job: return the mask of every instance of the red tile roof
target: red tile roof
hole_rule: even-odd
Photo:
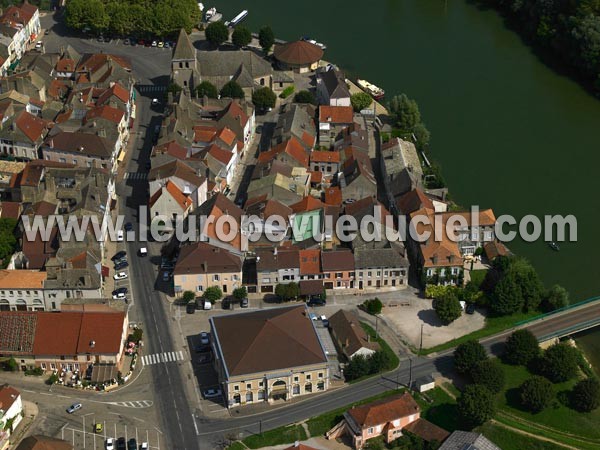
[[[337,206],[342,205],[343,200],[342,193],[341,189],[336,186],[335,187],[331,187],[325,190],[324,194],[324,198],[325,204]]]
[[[56,71],[59,72],[72,72],[74,71],[76,66],[76,62],[72,59],[68,58],[62,58],[57,62],[56,67]]]
[[[127,103],[129,100],[129,93],[122,85],[118,83],[114,83],[111,87],[105,90],[100,96],[97,101],[98,104],[104,104],[111,96],[115,96],[124,103]]]
[[[0,387],[0,409],[4,411],[8,411],[16,400],[20,397],[20,392],[16,389],[6,384]]]
[[[321,151],[313,150],[310,157],[311,163],[321,163],[319,162],[328,163],[328,162],[335,163],[340,163],[340,155],[338,151]]]
[[[244,111],[238,102],[234,100],[231,102],[226,111],[226,115],[230,116],[237,120],[239,117],[239,122],[244,128],[249,119],[248,115]]]
[[[194,142],[211,142],[217,134],[217,128],[208,126],[194,126]]]
[[[348,413],[362,429],[379,425],[384,425],[388,423],[411,415],[420,413],[420,408],[412,396],[407,391],[405,393],[364,405],[351,408]]]
[[[235,142],[236,136],[234,132],[230,129],[227,127],[225,127],[218,132],[217,137],[219,138],[228,145],[230,146]]]
[[[349,124],[353,123],[353,108],[349,106],[331,106],[323,105],[319,107],[319,121],[323,123],[327,122],[337,124]]]
[[[68,91],[68,85],[64,82],[60,80],[52,80],[48,89],[48,93],[51,97],[56,98],[62,98]]]
[[[308,249],[299,251],[300,271],[300,275],[312,275],[321,273],[320,260],[320,255],[321,251],[318,249]]]
[[[230,151],[223,149],[215,144],[211,144],[208,148],[208,154],[218,161],[225,165],[228,165],[234,155]]]
[[[16,202],[2,201],[0,204],[0,218],[10,218],[17,219],[20,217],[22,204],[20,202]]]
[[[25,2],[20,6],[9,6],[4,12],[0,18],[0,22],[8,25],[14,28],[14,24],[18,24],[27,25],[31,20],[38,8],[30,4]]]
[[[431,209],[429,210],[434,211],[434,207],[433,203],[431,199],[425,195],[423,191],[418,188],[404,194],[397,200],[396,205],[401,213],[405,214],[409,214],[422,208]]]
[[[290,207],[294,213],[306,212],[316,210],[321,208],[324,206],[322,202],[316,198],[309,196],[307,196],[298,202],[294,204],[290,205]]]
[[[192,200],[188,197],[179,189],[175,183],[168,181],[166,185],[166,189],[169,193],[182,209],[186,210],[188,208],[192,205]]]
[[[155,154],[163,154],[165,153],[178,159],[187,159],[188,155],[188,150],[184,147],[175,141],[170,141],[154,147],[153,152]]]
[[[311,171],[310,173],[311,177],[310,178],[310,182],[313,183],[318,184],[322,182],[323,178],[323,173],[320,171]]]
[[[323,50],[318,46],[303,40],[298,40],[274,46],[274,55],[276,59],[287,64],[299,66],[306,66],[318,62],[323,56]]]
[[[107,105],[97,107],[87,111],[85,118],[86,123],[93,120],[97,118],[101,118],[107,120],[116,124],[120,123],[124,116],[125,112],[121,110]]]
[[[31,114],[26,111],[22,111],[20,115],[15,119],[15,124],[24,135],[32,142],[36,142],[41,141],[46,130],[48,125],[48,122]]]

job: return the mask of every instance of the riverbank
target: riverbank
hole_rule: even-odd
[[[600,374],[600,331],[597,327],[577,334],[573,336],[578,348],[582,351],[594,371],[596,375]]]

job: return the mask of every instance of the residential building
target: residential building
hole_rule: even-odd
[[[319,103],[332,106],[351,106],[350,92],[345,80],[344,74],[332,66],[328,66],[325,70],[318,73],[317,78],[317,96]]]
[[[85,372],[89,366],[100,363],[115,366],[120,370],[127,336],[129,332],[127,314],[122,312],[16,312],[0,312],[0,355],[14,357],[22,370],[38,367],[46,371]]]
[[[313,150],[310,155],[310,168],[314,171],[321,172],[326,179],[330,180],[340,171],[340,154],[336,151],[319,151]]]
[[[291,307],[272,308],[251,312],[222,316],[212,316],[210,320],[214,363],[228,408],[242,405],[268,402],[270,404],[280,400],[286,401],[299,396],[326,391],[329,387],[329,372],[326,353],[310,317],[306,305],[299,305]]]
[[[286,284],[300,281],[300,271],[299,252],[295,249],[280,249],[276,247],[272,249],[261,249],[257,251],[256,267],[257,275],[257,289],[259,293],[274,293],[277,284]]]
[[[157,217],[163,217],[169,220],[175,221],[177,219],[183,220],[193,208],[193,201],[189,196],[185,195],[175,183],[169,180],[163,185],[159,187],[149,199],[150,215],[152,218]]]
[[[337,106],[321,105],[319,108],[319,145],[322,147],[328,147],[334,144],[341,136],[342,131],[352,125],[354,116],[353,108],[350,106]]]
[[[27,161],[39,159],[39,149],[45,137],[48,130],[49,122],[33,115],[23,109],[21,112],[9,117],[3,116],[0,128],[0,147],[2,155],[21,161]]]
[[[496,445],[489,440],[481,433],[456,430],[449,436],[439,448],[439,450],[501,450],[499,446]]]
[[[334,439],[344,434],[351,436],[353,448],[359,450],[365,447],[370,439],[383,436],[385,443],[390,443],[403,435],[403,431],[407,431],[416,435],[429,442],[433,441],[442,442],[448,437],[449,433],[445,430],[420,417],[421,409],[410,393],[406,392],[398,395],[363,405],[353,407],[344,413],[344,419],[328,432],[326,434],[327,439]]]
[[[183,195],[190,198],[192,202],[192,210],[205,202],[208,196],[208,183],[206,178],[198,173],[195,169],[178,159],[175,159],[165,163],[154,165],[150,171],[148,176],[149,184],[149,193],[151,198],[158,190],[163,188],[168,182],[173,183]],[[174,211],[170,211],[167,215],[171,216]],[[151,213],[153,217],[156,214]]]
[[[381,350],[380,345],[375,341],[371,341],[369,336],[361,326],[358,316],[354,313],[343,309],[341,309],[329,317],[329,327],[332,337],[338,348],[348,361],[359,355],[366,357],[373,355],[376,352]]]
[[[3,60],[0,69],[3,76],[7,74],[14,62],[22,57],[26,50],[28,45],[36,40],[41,28],[40,24],[39,11],[37,7],[26,2],[19,6],[13,5],[6,8],[0,18],[0,30],[2,35],[10,39],[0,43],[0,46],[5,47],[0,51]]]
[[[486,209],[484,210],[475,210],[473,213],[469,211],[463,212],[445,212],[441,214],[444,230],[449,220],[462,219],[465,225],[461,225],[457,222],[454,222],[455,227],[454,232],[457,237],[458,246],[462,256],[473,256],[477,248],[483,247],[485,243],[495,241],[495,225],[496,219],[492,209]]]
[[[423,177],[423,173],[417,151],[413,143],[397,138],[393,138],[389,142],[382,144],[381,149],[380,166],[382,177],[386,191],[389,206],[395,204],[397,198],[406,193],[414,189],[421,189],[423,185],[422,181]]]
[[[95,167],[107,169],[112,173],[116,172],[117,166],[118,147],[116,141],[112,142],[105,137],[103,133],[95,134],[78,131],[74,132],[69,132],[59,131],[57,134],[49,136],[45,141],[42,147],[43,158],[48,161],[74,164],[79,167]]]
[[[293,104],[284,106],[279,116],[272,138],[271,143],[273,147],[294,137],[303,145],[306,151],[310,151],[316,143],[317,137],[316,127],[313,119],[314,113],[309,111],[312,107],[308,105]]]
[[[377,195],[377,183],[368,153],[350,146],[344,151],[345,159],[342,170],[342,175],[338,179],[344,201],[353,201]]]
[[[42,311],[45,309],[44,296],[44,284],[47,278],[47,273],[35,270],[0,270],[0,311]]]
[[[295,136],[291,136],[290,138],[276,145],[269,150],[259,154],[258,159],[258,163],[265,163],[274,160],[276,160],[291,167],[300,167],[309,168],[309,154],[303,145]]]
[[[355,275],[354,256],[350,250],[335,250],[331,251],[322,251],[321,256],[321,263],[324,276],[324,289],[347,289],[355,287]]]
[[[8,430],[10,433],[14,432],[21,421],[23,417],[23,406],[20,392],[7,384],[3,384],[0,388],[0,430]],[[1,436],[0,438],[0,444],[1,442]]]
[[[219,193],[209,198],[193,212],[197,217],[198,234],[200,239],[223,248],[226,248],[239,254],[242,249],[242,241],[241,237],[242,219],[243,211],[223,194]],[[223,241],[217,230],[217,225],[223,223],[224,229],[228,234],[230,229],[225,224],[232,219],[236,223],[237,231],[229,240]]]
[[[225,296],[231,294],[234,290],[242,285],[242,258],[226,249],[203,242],[198,242],[182,246],[173,275],[176,295],[180,295],[187,290],[201,296],[208,287],[215,286],[219,287]]]
[[[268,199],[274,199],[288,206],[298,202],[303,198],[309,194],[311,177],[307,170],[302,167],[293,167],[291,176],[289,177],[279,173],[272,174],[263,178],[251,181],[248,187],[247,192],[248,198],[254,198],[266,195]]]
[[[276,45],[273,54],[278,63],[279,67],[299,73],[305,73],[316,70],[324,53],[322,49],[318,46],[309,42],[303,40],[299,40]]]
[[[408,277],[409,263],[406,257],[404,247],[399,243],[389,243],[389,246],[384,248],[358,248],[354,250],[354,262],[356,278],[358,282],[358,289],[371,290],[378,290],[382,288],[406,288],[408,284]]]

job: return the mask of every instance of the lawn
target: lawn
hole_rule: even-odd
[[[300,425],[290,425],[288,426],[278,428],[262,433],[262,435],[256,434],[246,438],[242,441],[249,449],[254,449],[292,443],[296,441],[302,441],[308,439],[304,428]]]
[[[237,441],[233,443],[228,447],[228,450],[244,450],[247,448],[244,444],[239,441]]]
[[[487,269],[481,269],[477,270],[473,270],[471,271],[470,272],[471,281],[478,287],[480,287],[485,278],[488,271]]]
[[[550,443],[537,440],[533,438],[508,430],[505,428],[488,422],[476,430],[482,433],[491,441],[504,450],[564,450],[564,447]]]
[[[492,335],[513,327],[516,323],[536,316],[540,314],[539,312],[535,311],[534,312],[524,313],[517,313],[512,315],[499,317],[490,317],[486,318],[485,324],[484,328],[450,341],[427,349],[423,349],[422,354],[425,355],[453,348],[462,343],[472,339],[478,340]]]
[[[557,399],[547,408],[539,413],[533,414],[520,408],[518,396],[518,387],[531,376],[527,369],[521,366],[514,366],[502,364],[506,377],[506,390],[499,398],[499,410],[511,415],[516,420],[515,416],[527,422],[522,424],[531,429],[541,430],[545,427],[552,428],[558,436],[587,439],[600,446],[600,408],[590,413],[580,413],[566,406]],[[554,385],[555,394],[564,395],[570,391],[578,380],[574,379],[566,382]],[[508,418],[499,415],[498,420],[505,422]],[[547,430],[549,434],[552,430]]]
[[[384,369],[384,371],[392,370],[399,366],[399,357],[391,348],[387,343],[387,342],[380,337],[376,337],[376,333],[374,329],[367,324],[361,321],[361,325],[365,331],[374,341],[378,342],[381,348],[384,353],[388,354],[390,362],[390,366]]]
[[[414,394],[421,408],[421,417],[422,417],[448,431],[451,432],[457,429],[461,429],[456,402],[450,395],[441,388],[438,387],[422,394]]]

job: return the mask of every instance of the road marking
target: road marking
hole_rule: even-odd
[[[191,414],[194,426],[196,433],[197,437],[199,435],[199,431],[197,426],[195,418],[193,414]]]
[[[140,401],[133,401],[111,402],[102,402],[102,403],[121,407],[137,409],[149,408],[153,406],[153,401],[147,400],[142,400]],[[112,414],[117,414],[116,412]]]
[[[144,366],[156,364],[162,363],[161,364],[173,362],[182,361],[185,359],[183,351],[174,352],[170,351],[171,352],[154,353],[156,354],[145,355],[140,358]]]
[[[124,178],[126,180],[147,180],[148,176],[148,173],[144,172],[129,172],[125,173]]]

